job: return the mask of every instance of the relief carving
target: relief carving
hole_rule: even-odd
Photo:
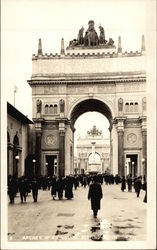
[[[45,136],[45,141],[46,145],[51,146],[55,144],[56,142],[56,136],[51,134],[48,134],[50,135]]]
[[[123,100],[124,99],[120,98],[118,100],[118,109],[119,111],[123,111]]]
[[[135,144],[137,140],[137,135],[133,133],[130,133],[127,137],[127,142],[132,145],[133,144]]]
[[[41,100],[38,99],[36,103],[37,107],[37,113],[41,113],[41,108],[42,104]]]
[[[62,98],[59,102],[60,108],[60,113],[64,113],[65,107],[65,102]]]

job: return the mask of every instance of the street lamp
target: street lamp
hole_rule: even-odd
[[[132,166],[133,178],[135,178],[135,177],[134,164],[134,162],[132,162]]]
[[[33,174],[35,177],[35,165],[36,161],[37,160],[33,159]]]
[[[15,157],[16,163],[15,174],[14,172],[15,176],[16,178],[18,174],[18,162],[20,157],[18,156],[20,155],[16,155]]]
[[[46,168],[47,176],[48,174],[48,163],[47,162],[45,164]]]
[[[145,160],[146,159],[142,158],[143,171],[143,176],[145,176]]]
[[[125,178],[127,175],[127,161],[125,164]]]

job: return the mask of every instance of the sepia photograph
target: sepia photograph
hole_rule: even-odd
[[[1,157],[1,249],[156,249],[156,22],[156,0],[78,0],[74,1],[70,0],[1,0]]]

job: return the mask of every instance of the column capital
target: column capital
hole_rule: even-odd
[[[113,124],[120,122],[124,122],[127,118],[126,116],[116,116],[113,120]]]
[[[117,131],[123,131],[124,129],[124,123],[126,119],[126,117],[116,117],[114,118],[117,129]]]
[[[142,129],[142,135],[145,135],[146,137],[147,133],[147,129]]]
[[[118,136],[124,135],[124,130],[123,129],[119,129],[117,130]]]

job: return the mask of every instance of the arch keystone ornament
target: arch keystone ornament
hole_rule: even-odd
[[[31,79],[28,82],[32,89],[33,109],[33,120],[35,124],[36,140],[32,147],[32,151],[36,152],[37,162],[37,166],[39,174],[43,173],[42,169],[45,163],[44,157],[47,146],[41,145],[41,141],[47,140],[43,143],[49,145],[48,150],[50,154],[57,154],[59,160],[58,164],[59,168],[58,174],[64,176],[70,174],[74,174],[74,157],[72,149],[74,148],[74,140],[75,122],[81,115],[87,112],[99,112],[107,118],[110,124],[110,169],[113,174],[118,174],[122,175],[126,174],[124,166],[125,162],[124,153],[127,149],[124,146],[124,136],[129,134],[128,139],[130,144],[136,143],[134,134],[137,134],[139,140],[143,141],[142,148],[137,146],[134,150],[133,154],[139,154],[139,158],[147,159],[146,154],[146,133],[142,132],[147,130],[146,115],[146,100],[142,98],[146,97],[146,55],[144,41],[142,47],[142,51],[138,52],[122,52],[121,37],[117,38],[117,45],[109,35],[104,30],[105,25],[96,23],[91,19],[82,29],[81,26],[78,32],[76,29],[76,37],[70,41],[68,46],[64,48],[64,37],[61,41],[61,45],[60,54],[43,54],[41,40],[39,40],[39,45],[37,55],[33,55],[32,60],[33,67]],[[139,112],[124,111],[124,103],[129,103],[131,99],[134,103],[138,101],[139,105]],[[57,113],[50,114],[50,112],[45,112],[45,105],[41,104],[56,103],[59,108]],[[50,125],[47,139],[43,138],[47,133],[46,123]],[[143,166],[138,166],[138,173],[142,174],[141,170]],[[55,143],[55,138],[58,143]]]

